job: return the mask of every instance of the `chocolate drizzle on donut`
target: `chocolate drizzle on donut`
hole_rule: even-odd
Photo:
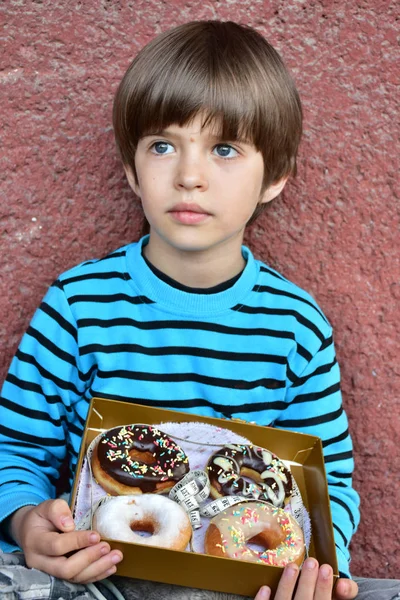
[[[179,481],[189,470],[188,458],[181,448],[168,436],[157,428],[152,426],[137,424],[114,428],[105,432],[101,437],[96,449],[99,462],[102,469],[112,478],[124,485],[139,488],[145,493],[150,493],[156,491],[157,483],[168,481]]]
[[[236,495],[268,501],[276,507],[282,507],[285,503],[285,499],[291,496],[293,485],[291,473],[277,456],[265,449],[257,446],[229,444],[220,449],[210,457],[207,468],[211,485],[217,491],[217,495]],[[257,482],[249,482],[243,477],[247,475],[251,479],[254,472],[257,476]]]

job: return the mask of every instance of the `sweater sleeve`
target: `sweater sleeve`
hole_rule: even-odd
[[[76,325],[61,284],[57,281],[50,289],[36,312],[11,364],[0,395],[0,522],[16,510],[26,505],[36,505],[49,498],[54,498],[59,469],[71,446],[71,435],[82,435],[74,414],[74,402],[82,396],[86,385],[84,376],[80,373],[78,362],[79,358]],[[3,548],[10,551],[10,546],[3,541]]]
[[[287,391],[287,407],[275,424],[279,427],[320,437],[322,441],[337,555],[340,575],[344,577],[350,577],[349,564],[350,560],[349,547],[350,540],[359,523],[359,496],[352,486],[352,474],[354,466],[351,437],[348,428],[348,421],[342,405],[339,368],[336,358],[332,334],[325,339],[299,375],[289,370],[290,385]]]

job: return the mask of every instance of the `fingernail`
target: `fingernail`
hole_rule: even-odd
[[[100,550],[103,555],[109,552],[109,546],[107,545],[103,545]]]
[[[74,523],[73,519],[69,516],[61,518],[61,522],[64,527],[70,527],[74,525]]]
[[[111,559],[114,564],[115,564],[121,561],[122,560],[122,556],[116,554],[114,555],[113,555]]]
[[[317,565],[317,561],[316,560],[312,558],[308,558],[304,563],[303,568],[304,568],[308,570],[313,570],[315,569]]]
[[[323,565],[320,570],[320,571],[322,578],[326,580],[330,578],[331,576],[331,567],[327,565]]]
[[[263,586],[259,591],[256,598],[258,599],[256,600],[269,600],[271,592],[270,588]]]
[[[106,570],[106,575],[108,576],[113,575],[116,571],[116,567],[114,566],[115,567],[111,567],[107,572]]]
[[[98,533],[92,532],[89,538],[91,543],[95,543],[99,542],[100,538]]]
[[[284,571],[286,576],[292,579],[296,577],[297,577],[298,572],[298,568],[296,564],[291,564],[287,566],[286,566]]]

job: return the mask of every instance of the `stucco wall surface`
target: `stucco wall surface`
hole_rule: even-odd
[[[111,124],[112,97],[118,81],[136,52],[158,32],[192,19],[232,19],[256,27],[277,47],[293,72],[303,100],[305,116],[305,131],[300,156],[298,177],[247,234],[246,241],[258,256],[314,295],[334,326],[338,357],[341,365],[344,401],[354,439],[356,464],[355,484],[362,496],[362,523],[352,543],[353,574],[369,576],[395,577],[400,575],[400,538],[393,524],[400,501],[399,470],[400,363],[399,358],[400,317],[399,188],[398,180],[399,64],[396,22],[398,3],[387,0],[236,0],[195,2],[191,0],[88,0],[65,2],[61,0],[7,0],[0,5],[2,19],[0,88],[2,98],[0,232],[0,380],[4,377],[19,340],[46,289],[60,272],[87,258],[98,257],[138,237],[141,218],[140,207],[127,186],[114,146]]]

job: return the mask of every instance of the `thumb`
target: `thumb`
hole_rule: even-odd
[[[254,600],[269,600],[271,592],[270,588],[266,586],[262,586],[258,592]]]
[[[350,579],[340,578],[337,583],[334,589],[334,600],[351,600],[355,599],[358,593],[358,586],[356,582]]]
[[[75,530],[75,525],[69,505],[64,499],[57,499],[55,500],[50,500],[43,503],[43,506],[45,514],[43,516],[52,523],[55,528],[63,532],[69,532]]]

